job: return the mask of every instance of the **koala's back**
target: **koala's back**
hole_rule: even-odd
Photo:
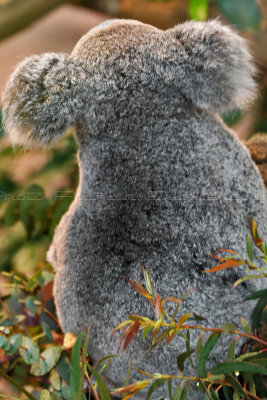
[[[54,292],[58,316],[63,331],[77,333],[91,323],[89,352],[94,361],[117,351],[118,335],[110,342],[111,329],[134,313],[154,318],[154,310],[123,278],[142,280],[140,266],[145,267],[161,296],[182,296],[188,289],[195,288],[178,312],[193,311],[206,317],[209,327],[217,327],[226,322],[237,324],[241,315],[249,320],[253,306],[242,301],[249,292],[260,288],[261,282],[252,281],[233,289],[233,282],[245,273],[244,268],[231,269],[208,275],[202,272],[212,264],[209,254],[221,248],[232,248],[244,254],[246,237],[249,232],[247,217],[256,218],[260,234],[265,238],[267,231],[267,216],[266,191],[262,180],[247,151],[223,124],[217,115],[235,107],[245,107],[255,96],[254,67],[245,42],[235,32],[216,21],[204,23],[191,21],[163,31],[137,21],[117,20],[108,22],[92,30],[80,40],[71,55],[50,53],[29,57],[17,67],[6,86],[3,97],[3,123],[13,142],[31,145],[50,143],[72,125],[76,125],[79,148],[80,182],[74,201],[57,228],[47,257],[56,270]],[[125,354],[113,359],[105,374],[118,385],[123,384],[130,360],[133,359],[133,368],[139,368],[149,372],[177,373],[175,357],[184,350],[184,341],[178,338],[165,348],[155,349],[146,357],[149,339],[144,344],[139,333]],[[211,358],[210,365],[221,360],[231,336],[224,335]],[[191,332],[192,346],[196,344],[199,332]],[[133,372],[132,379],[137,379],[138,374]],[[191,400],[200,396],[192,393]]]
[[[258,172],[247,151],[220,120],[204,111],[189,109],[169,119],[154,122],[153,129],[144,125],[138,132],[139,140],[129,139],[92,139],[80,156],[82,175],[78,206],[70,213],[68,226],[58,227],[55,238],[56,247],[55,251],[64,253],[64,259],[56,271],[55,292],[60,312],[60,320],[64,330],[78,333],[87,323],[91,324],[90,354],[95,359],[117,351],[118,335],[110,343],[109,338],[113,328],[133,313],[153,317],[153,308],[124,280],[124,276],[134,281],[143,279],[140,266],[146,267],[160,295],[179,297],[189,289],[195,288],[186,301],[182,312],[193,311],[208,318],[208,326],[217,327],[226,322],[237,324],[241,315],[249,318],[253,305],[241,303],[249,292],[260,288],[256,282],[233,290],[233,282],[245,273],[244,268],[208,275],[202,272],[214,264],[208,255],[221,248],[231,248],[245,253],[245,239],[248,232],[247,216],[256,217],[262,234],[266,234],[266,191]],[[112,363],[107,375],[121,385],[131,357],[135,360],[133,366],[150,372],[157,371],[168,373],[176,373],[176,356],[184,350],[184,342],[178,340],[165,349],[155,349],[147,359],[145,355],[148,345],[137,338],[124,355]],[[218,360],[230,337],[223,339],[212,359]],[[196,332],[192,334],[193,343],[198,336]],[[103,329],[103,321],[108,321],[108,327]],[[57,236],[65,239],[60,241],[56,240]]]

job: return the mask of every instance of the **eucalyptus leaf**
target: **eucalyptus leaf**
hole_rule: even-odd
[[[25,316],[23,315],[17,315],[11,319],[7,318],[1,321],[0,324],[1,325],[6,327],[9,326],[15,325],[21,322],[25,319]]]
[[[54,346],[48,348],[42,352],[38,363],[36,363],[31,366],[30,373],[34,375],[35,376],[42,376],[49,372],[56,364],[60,357],[62,352],[62,347],[60,346]]]
[[[62,396],[64,400],[73,400],[73,399],[70,386],[64,386],[62,390]]]
[[[206,372],[206,363],[209,356],[219,339],[221,335],[221,332],[216,331],[210,335],[203,348],[200,354],[198,361],[198,375],[201,379],[202,378],[206,377],[207,373]],[[216,374],[215,371],[214,374]]]
[[[15,334],[10,337],[10,349],[5,353],[8,355],[13,355],[18,351],[20,346],[22,342],[22,335],[20,334]]]
[[[22,339],[21,347],[19,348],[19,352],[23,359],[26,364],[31,364],[39,362],[40,354],[38,345],[31,339],[29,337],[23,336]]]
[[[44,390],[41,392],[40,399],[41,400],[52,400],[51,397],[50,392],[48,390]]]
[[[4,351],[8,351],[9,350],[11,346],[9,340],[6,336],[0,336],[0,349],[1,347]]]
[[[246,243],[247,251],[250,261],[253,262],[254,257],[253,254],[253,247],[252,240],[250,234],[247,235]]]

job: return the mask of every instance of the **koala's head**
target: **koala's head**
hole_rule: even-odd
[[[83,120],[86,114],[96,119],[102,120],[114,114],[112,106],[116,101],[127,102],[130,97],[134,98],[141,89],[143,97],[147,94],[146,108],[148,107],[152,92],[166,97],[184,99],[193,106],[220,113],[235,107],[245,107],[255,95],[255,84],[253,80],[254,68],[245,41],[229,28],[221,25],[218,21],[200,22],[186,22],[164,32],[152,26],[131,20],[109,20],[92,29],[77,43],[71,55],[48,53],[27,58],[17,67],[6,86],[2,99],[4,128],[14,142],[29,145],[49,143],[64,132],[69,127]]]

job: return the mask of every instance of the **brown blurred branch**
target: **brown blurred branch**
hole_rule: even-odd
[[[66,3],[78,3],[78,1],[54,0],[12,0],[2,3],[0,1],[0,40],[14,33],[27,26],[54,8],[61,4]]]

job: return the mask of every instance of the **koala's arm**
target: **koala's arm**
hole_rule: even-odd
[[[29,146],[34,146],[40,144],[48,144],[57,137],[63,133],[66,129],[74,124],[76,118],[83,106],[82,91],[84,75],[81,61],[65,54],[46,53],[40,56],[36,55],[27,58],[19,64],[10,78],[4,90],[2,101],[3,123],[4,129],[14,144],[19,143]]]
[[[190,21],[176,26],[170,29],[165,32],[166,53],[169,59],[168,76],[171,77],[172,83],[187,97],[191,99],[193,103],[202,108],[221,113],[233,108],[242,108],[248,105],[254,97],[256,87],[253,77],[255,74],[255,68],[245,40],[238,35],[235,31],[228,27],[224,26],[216,20],[205,22],[200,22]]]

